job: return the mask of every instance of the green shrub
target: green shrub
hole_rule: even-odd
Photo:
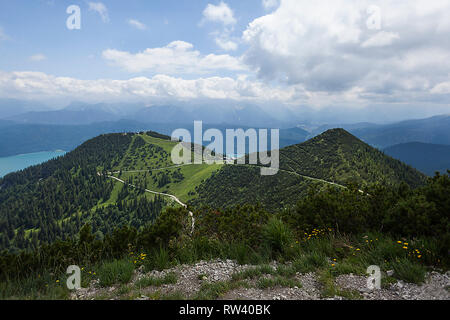
[[[69,291],[66,286],[66,278],[63,276],[57,279],[47,273],[42,275],[38,274],[34,274],[25,278],[23,278],[5,281],[0,282],[0,300],[4,300],[8,299],[13,300],[26,300],[30,299],[57,300],[67,299],[69,295]]]
[[[302,256],[295,260],[292,265],[294,269],[298,272],[302,273],[306,273],[315,271],[319,268],[325,267],[328,263],[327,258],[321,253],[311,253]]]
[[[171,261],[169,253],[167,249],[161,246],[159,249],[154,249],[149,257],[144,264],[146,271],[158,270],[161,271],[165,269],[168,269],[171,265]]]
[[[134,265],[129,261],[124,259],[125,260],[118,260],[108,263],[103,264],[98,270],[99,284],[104,287],[119,283],[122,284],[128,283],[131,279],[133,274],[134,269]]]
[[[271,217],[267,223],[262,229],[262,234],[263,240],[274,252],[281,253],[285,252],[289,246],[293,243],[293,234],[290,228],[279,219],[275,217]]]
[[[236,260],[238,263],[242,265],[247,264],[250,262],[250,256],[251,248],[246,245],[242,243],[234,243],[230,246],[231,250],[231,255],[232,259]]]
[[[394,276],[399,279],[412,283],[420,284],[420,283],[424,282],[425,278],[426,270],[423,266],[417,263],[413,262],[406,258],[402,258],[392,263],[394,271]]]
[[[295,275],[297,271],[296,270],[294,266],[279,265],[276,270],[276,273],[281,276],[286,277],[290,277]]]
[[[363,264],[359,259],[355,259],[349,258],[350,259],[345,259],[345,260],[335,264],[335,266],[333,269],[333,273],[337,275],[349,274],[351,273],[361,275],[366,275],[366,273],[367,267],[363,267],[365,266],[369,266],[371,264]]]
[[[269,265],[264,264],[266,265],[262,265],[250,268],[247,269],[238,273],[233,274],[232,278],[235,280],[254,279],[264,274],[269,274],[273,275],[275,274],[275,270]]]
[[[252,206],[248,205],[242,206],[237,206],[221,211],[204,208],[197,216],[195,234],[217,239],[222,242],[240,242],[252,246],[257,245],[260,241],[261,228],[268,220],[270,214],[258,206]]]

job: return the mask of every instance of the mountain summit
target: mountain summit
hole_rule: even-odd
[[[241,204],[250,203],[261,203],[265,206],[274,210],[295,204],[302,197],[307,194],[308,189],[314,184],[324,187],[329,186],[345,187],[349,183],[356,183],[363,189],[371,184],[380,183],[391,185],[397,185],[404,182],[413,187],[423,186],[427,177],[415,169],[386,155],[382,152],[370,146],[343,129],[331,129],[303,143],[280,149],[280,172],[274,176],[260,176],[259,171],[256,167],[231,165],[223,166],[218,173],[212,176],[198,188],[198,198],[193,202],[199,204],[206,204],[219,207],[227,207],[237,203]]]
[[[390,184],[397,184],[403,181],[412,187],[416,187],[425,183],[425,176],[416,170],[386,155],[382,152],[370,146],[343,129],[331,129],[314,138],[303,143],[287,147],[281,150],[280,161],[282,168],[318,178],[325,179],[334,182],[345,184],[351,181],[356,182],[363,186],[367,184],[378,182],[384,182]]]

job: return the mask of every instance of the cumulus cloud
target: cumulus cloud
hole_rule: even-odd
[[[146,77],[137,77],[126,80],[99,79],[95,80],[83,80],[66,77],[58,77],[40,72],[0,72],[0,96],[14,98],[43,99],[66,98],[78,99],[82,97],[87,101],[125,101],[129,99],[150,101],[154,99],[188,100],[205,99],[267,102],[268,101],[278,101],[288,103],[297,97],[302,88],[279,88],[268,86],[262,82],[249,80],[245,75],[236,78],[224,77],[209,77],[190,80],[164,75],[156,75],[150,78]]]
[[[237,22],[234,16],[233,12],[228,5],[224,2],[220,2],[219,5],[208,4],[206,8],[204,9],[203,14],[203,21],[219,22],[225,25],[233,25]]]
[[[220,23],[222,27],[221,30],[209,33],[214,37],[214,40],[217,46],[226,51],[233,51],[237,50],[238,46],[236,39],[233,39],[231,35],[234,30],[234,26],[237,21],[234,17],[234,14],[231,8],[225,3],[221,2],[218,6],[209,3],[203,12],[203,18],[200,23],[201,26],[207,21],[216,22]]]
[[[431,89],[431,93],[434,94],[450,94],[450,81],[446,82],[443,82],[438,84],[434,87]]]
[[[258,76],[269,81],[277,80],[291,85],[302,84],[309,92],[351,92],[357,88],[365,98],[377,99],[384,95],[400,97],[404,91],[417,90],[416,94],[430,91],[434,86],[448,78],[450,71],[450,39],[448,35],[450,31],[450,23],[448,17],[450,10],[450,2],[445,0],[430,1],[426,0],[405,1],[387,0],[371,1],[323,0],[320,6],[310,0],[282,0],[276,11],[256,19],[249,24],[242,37],[249,47],[243,59],[252,69],[257,70]],[[369,28],[371,20],[376,19],[374,12],[380,15],[379,28]],[[375,5],[379,10],[369,10]]]
[[[107,7],[101,2],[89,2],[88,4],[90,12],[91,11],[97,12],[100,16],[103,22],[109,22],[109,18],[108,11]]]
[[[171,104],[186,103],[209,103],[225,107],[237,103],[249,103],[263,106],[269,111],[279,114],[287,109],[299,114],[299,119],[309,116],[317,115],[319,121],[393,121],[395,113],[396,120],[404,119],[405,113],[412,117],[423,117],[448,112],[448,95],[450,91],[450,83],[444,83],[434,89],[434,102],[429,96],[429,92],[417,91],[410,95],[394,92],[387,100],[379,94],[358,87],[342,92],[313,92],[305,90],[302,85],[278,86],[254,79],[246,74],[235,77],[202,77],[194,79],[186,79],[165,75],[156,75],[152,77],[136,77],[124,80],[103,79],[87,80],[49,75],[41,72],[0,72],[0,97],[5,98],[25,99],[44,102],[51,101],[79,101],[81,96],[83,101],[92,103],[103,102],[139,102],[149,104],[167,103]],[[412,80],[410,85],[418,85]],[[422,108],[425,101],[427,108]]]
[[[128,24],[140,30],[146,30],[147,28],[147,26],[143,23],[135,19],[129,19],[128,22]]]
[[[237,43],[229,39],[221,37],[216,37],[215,40],[216,44],[221,48],[224,50],[229,51],[233,51],[237,50],[238,46]]]
[[[34,54],[36,55],[32,55],[30,58],[30,60],[37,62],[41,61],[46,60],[46,56],[42,54]]]
[[[275,8],[279,6],[279,0],[262,0],[262,4],[264,8],[264,9],[269,10]]]
[[[104,59],[132,73],[147,72],[163,73],[171,75],[176,74],[201,74],[214,72],[219,70],[226,71],[242,71],[246,69],[239,59],[228,55],[216,55],[214,54],[202,55],[199,51],[195,50],[192,44],[184,41],[174,41],[164,47],[158,48],[149,48],[141,52],[133,53],[112,49],[104,50],[103,55]]]
[[[373,36],[360,45],[364,48],[373,47],[380,47],[387,46],[392,44],[394,40],[399,38],[399,35],[396,33],[382,31],[377,33]]]

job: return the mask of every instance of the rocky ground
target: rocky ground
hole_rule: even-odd
[[[153,271],[145,274],[142,269],[136,270],[131,283],[124,285],[119,285],[107,288],[100,288],[97,280],[92,281],[90,287],[80,289],[72,294],[71,299],[79,300],[100,299],[136,299],[143,300],[164,298],[187,299],[195,298],[200,291],[204,290],[205,284],[228,284],[233,283],[232,275],[255,267],[247,265],[239,265],[235,262],[230,260],[223,261],[216,260],[214,261],[203,261],[193,265],[183,265],[162,271]],[[368,290],[367,285],[367,277],[351,274],[338,276],[333,282],[338,292],[352,292],[354,297],[367,300],[450,300],[450,272],[443,274],[433,271],[427,275],[425,284],[418,285],[396,280],[378,290]],[[291,300],[346,299],[345,296],[323,296],[323,285],[317,272],[303,274],[297,273],[292,278],[298,286],[283,287],[278,285],[263,289],[259,288],[256,284],[257,279],[244,279],[241,286],[229,286],[218,299],[226,300]],[[176,283],[142,288],[138,286],[139,280],[147,277],[162,278],[170,273],[176,274]],[[272,275],[262,275],[258,278],[264,277],[269,279]],[[275,269],[277,264],[272,262],[271,267]]]

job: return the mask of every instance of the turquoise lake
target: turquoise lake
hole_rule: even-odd
[[[6,174],[24,169],[30,166],[39,164],[65,154],[65,151],[46,151],[42,152],[32,153],[0,158],[0,177],[2,177]]]

